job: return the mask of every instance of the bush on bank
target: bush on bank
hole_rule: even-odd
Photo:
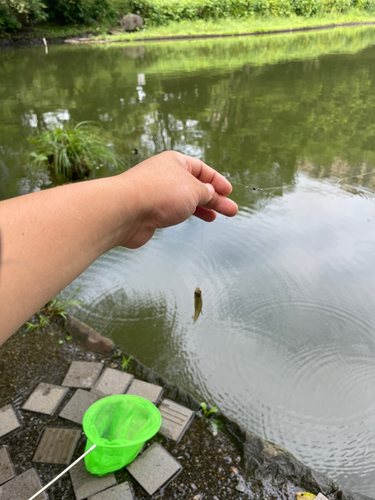
[[[62,25],[81,24],[86,24],[98,21],[116,21],[116,9],[110,0],[5,0],[0,0],[0,32],[16,32],[24,26],[31,26],[45,21],[54,22]]]
[[[321,13],[340,12],[345,12],[351,8],[357,8],[371,12],[375,11],[375,0],[129,0],[133,12],[140,15],[151,24],[160,25],[173,21],[205,19],[204,20],[229,17],[238,18],[256,15],[288,16],[293,14],[303,16],[313,16]]]
[[[21,27],[37,25],[45,21],[59,25],[74,26],[88,25],[98,22],[105,24],[114,23],[125,14],[131,12],[141,15],[147,25],[159,26],[183,20],[213,20],[221,18],[227,18],[238,19],[253,16],[265,16],[286,17],[294,15],[309,17],[325,13],[344,13],[353,8],[369,12],[375,12],[375,0],[0,0],[0,34],[18,31]]]

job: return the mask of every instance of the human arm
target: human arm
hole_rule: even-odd
[[[62,186],[3,201],[0,205],[0,345],[34,313],[78,276],[102,254],[118,245],[130,248],[138,248],[147,242],[157,229],[179,224],[193,214],[208,222],[214,221],[217,212],[231,217],[237,213],[237,205],[226,197],[231,191],[231,184],[215,171],[199,160],[174,152],[165,152],[146,161],[118,176]]]

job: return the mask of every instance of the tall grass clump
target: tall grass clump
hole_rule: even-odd
[[[117,156],[107,145],[92,122],[81,122],[74,126],[59,126],[43,131],[35,138],[29,139],[33,146],[33,150],[30,154],[30,166],[36,168],[44,167],[51,169],[58,181],[63,181],[80,180],[88,176],[92,169],[104,166],[110,166],[118,168],[121,162]]]

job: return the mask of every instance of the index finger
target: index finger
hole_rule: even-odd
[[[215,191],[221,195],[226,196],[230,194],[232,190],[232,186],[228,180],[211,167],[210,167],[200,160],[189,156],[185,156],[185,160],[188,171],[195,177],[199,180],[204,183],[210,183],[214,187]]]

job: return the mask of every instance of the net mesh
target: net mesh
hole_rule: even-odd
[[[145,442],[157,433],[161,425],[161,414],[154,404],[147,400],[138,396],[126,395],[119,395],[106,397],[96,402],[86,411],[83,421],[83,428],[87,438],[86,452],[94,443],[97,447],[85,457],[86,468],[89,472],[100,476],[120,469],[132,461],[138,454]]]

